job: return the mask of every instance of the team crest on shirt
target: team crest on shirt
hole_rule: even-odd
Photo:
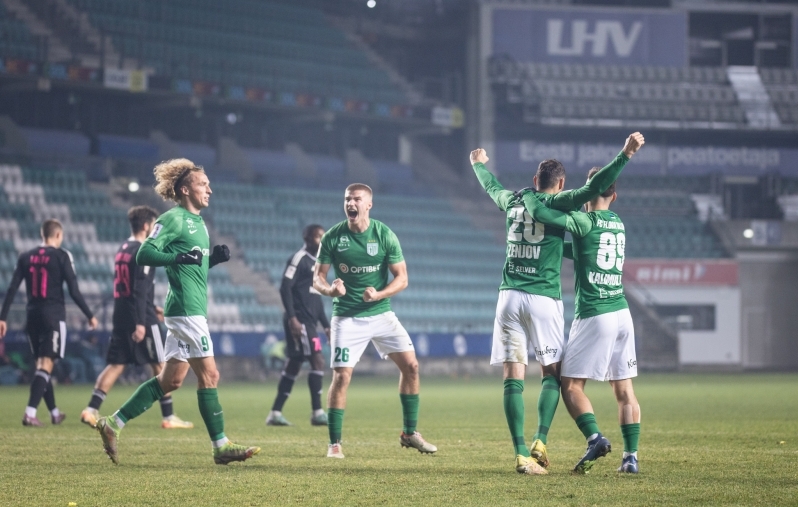
[[[371,241],[367,243],[367,251],[368,255],[373,256],[377,255],[379,248],[379,246],[377,242],[373,242]]]

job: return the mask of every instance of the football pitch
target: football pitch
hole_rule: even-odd
[[[640,452],[641,475],[633,476],[616,474],[623,448],[614,399],[607,383],[588,383],[600,427],[613,443],[613,452],[599,462],[587,476],[575,476],[569,472],[584,450],[584,440],[561,402],[549,435],[550,475],[525,477],[514,472],[514,458],[502,406],[501,378],[422,379],[419,431],[440,449],[433,457],[400,447],[401,411],[395,380],[354,375],[342,432],[345,460],[326,459],[327,428],[309,426],[309,397],[303,373],[283,411],[293,427],[268,427],[263,424],[275,393],[276,381],[259,384],[222,383],[219,390],[229,438],[236,443],[262,446],[261,453],[245,463],[214,466],[208,437],[198,411],[194,386],[187,385],[175,394],[175,412],[196,424],[194,430],[161,430],[158,404],[124,428],[120,441],[120,465],[114,467],[102,451],[98,434],[79,422],[79,414],[91,395],[91,385],[57,387],[58,406],[69,416],[60,428],[51,426],[43,403],[38,412],[46,427],[29,429],[19,424],[28,395],[27,387],[0,388],[0,482],[0,505],[90,506],[431,505],[788,505],[798,505],[798,375],[792,374],[644,374],[635,383],[642,410]],[[539,379],[526,381],[527,444],[534,431]],[[118,407],[134,388],[118,385],[109,395],[100,413],[106,414]]]

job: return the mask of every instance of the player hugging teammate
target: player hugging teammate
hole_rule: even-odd
[[[636,376],[636,367],[623,369],[620,356],[634,358],[633,330],[620,283],[625,238],[619,218],[607,210],[614,197],[614,183],[625,165],[645,142],[640,132],[628,137],[621,153],[604,168],[595,168],[584,187],[564,192],[565,170],[558,160],[542,160],[533,179],[537,192],[527,188],[517,192],[505,190],[485,166],[489,159],[483,149],[471,152],[473,169],[482,186],[507,217],[507,252],[495,321],[491,364],[502,364],[504,369],[504,408],[516,455],[516,472],[532,475],[546,474],[549,461],[546,446],[547,435],[558,404],[561,383],[565,404],[588,441],[587,451],[573,470],[586,473],[598,458],[610,452],[610,443],[598,430],[590,404],[583,392],[585,379],[610,380],[618,398],[626,450],[620,471],[636,473],[637,436],[639,432],[639,407],[631,389],[631,377]],[[594,233],[587,225],[576,234],[573,249],[577,273],[577,315],[567,347],[564,341],[560,275],[564,246],[564,232],[575,219],[596,224]],[[532,446],[527,450],[524,438],[524,380],[530,344],[540,364],[544,383],[538,401],[538,427]],[[584,282],[598,279],[619,282],[605,291],[615,299],[595,304],[596,292],[588,289]],[[590,217],[574,218],[573,213],[587,203]],[[616,327],[597,325],[598,319],[604,324],[613,319]],[[612,267],[600,256],[613,257]],[[599,261],[589,262],[590,255],[598,255]],[[597,299],[604,300],[602,291]]]

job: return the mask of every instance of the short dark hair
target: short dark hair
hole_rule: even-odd
[[[55,236],[58,231],[62,231],[63,229],[61,222],[56,219],[47,219],[42,223],[40,231],[43,239],[47,239]]]
[[[151,207],[142,205],[143,206],[137,206],[130,208],[127,215],[131,230],[134,234],[140,232],[144,229],[145,224],[157,219],[158,215],[157,211]]]
[[[538,191],[543,191],[554,187],[559,179],[565,178],[565,169],[562,163],[555,159],[548,159],[540,162],[536,174]]]
[[[606,198],[611,197],[616,191],[616,182],[614,182],[607,188],[608,189],[599,196]],[[588,175],[588,180],[592,179],[592,178],[598,171],[602,169],[601,167],[594,167],[589,170]]]
[[[314,233],[318,230],[324,230],[324,227],[318,224],[309,224],[303,228],[302,236],[303,240],[307,241],[311,236]]]

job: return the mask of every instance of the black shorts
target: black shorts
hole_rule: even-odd
[[[66,340],[66,322],[57,316],[48,315],[47,312],[29,312],[27,318],[26,331],[34,358],[47,357],[54,359],[64,358]]]
[[[286,341],[285,353],[288,358],[294,359],[307,358],[316,353],[321,353],[322,349],[322,343],[317,331],[314,323],[300,320],[302,327],[302,332],[301,337],[297,340],[293,338],[288,323],[288,319],[284,318],[285,343]]]
[[[145,337],[141,342],[135,343],[131,336],[136,327],[119,330],[114,328],[106,356],[106,363],[111,364],[131,364],[140,365],[160,363],[164,361],[164,342],[158,324],[145,326]]]

